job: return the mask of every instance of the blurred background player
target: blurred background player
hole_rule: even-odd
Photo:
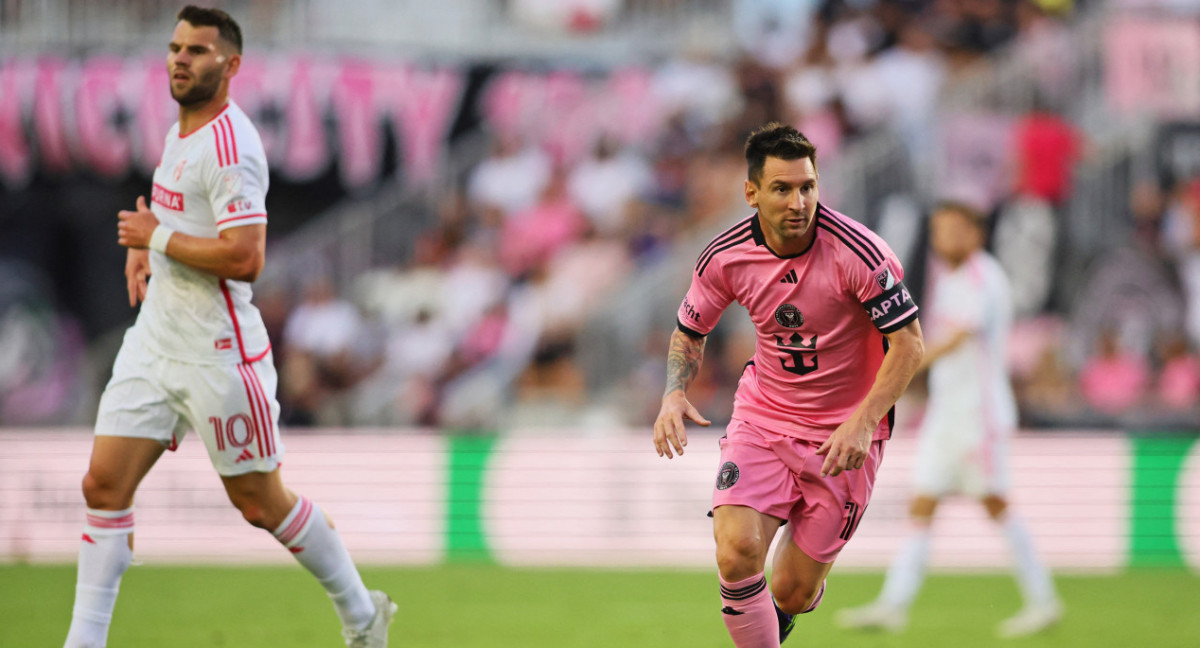
[[[928,370],[929,398],[920,437],[914,473],[916,495],[909,508],[914,530],[893,559],[879,598],[869,605],[839,611],[837,622],[847,628],[898,630],[906,626],[908,611],[922,583],[928,560],[932,519],[940,499],[956,492],[979,498],[990,517],[999,525],[1010,544],[1015,560],[1015,572],[1024,601],[1024,609],[998,627],[999,635],[1011,637],[1036,633],[1055,624],[1063,613],[1050,576],[1034,552],[1031,537],[1022,521],[1011,512],[1005,495],[1010,488],[1008,442],[1016,423],[1016,406],[1006,370],[1007,346],[1012,317],[1009,284],[999,263],[983,249],[985,220],[974,209],[964,203],[942,202],[933,212],[930,223],[931,248],[936,258],[930,299],[926,301],[931,343],[921,367]]]
[[[241,64],[242,39],[239,25],[223,11],[188,6],[179,12],[167,59],[171,95],[179,103],[179,122],[168,134],[162,160],[154,176],[151,210],[140,196],[135,211],[120,211],[119,243],[127,249],[126,277],[131,306],[144,302],[136,323],[127,333],[99,407],[91,462],[82,487],[88,510],[79,553],[76,598],[66,648],[104,647],[122,575],[131,563],[134,531],[133,501],[137,486],[166,449],[174,449],[190,427],[201,437],[229,497],[250,524],[270,531],[328,591],[342,622],[347,646],[386,647],[388,626],[396,607],[384,592],[368,591],[333,525],[316,504],[284,487],[279,470],[283,450],[277,431],[276,377],[268,337],[258,310],[251,303],[251,286],[263,267],[266,232],[267,163],[257,131],[243,111],[228,98],[229,83]]]
[[[744,367],[727,436],[721,440],[721,463],[712,497],[723,619],[737,648],[776,648],[791,632],[795,615],[812,611],[820,604],[832,563],[853,534],[867,505],[893,421],[893,407],[919,366],[923,349],[917,308],[903,282],[903,270],[889,247],[869,229],[820,204],[815,146],[793,127],[772,123],[752,133],[744,146],[749,175],[744,185],[746,203],[759,211],[715,238],[698,258],[691,286],[678,311],[668,357],[667,386],[653,434],[659,456],[685,452],[684,419],[710,425],[685,396],[700,367],[706,338],[732,300],[746,306],[758,332],[754,359]],[[771,589],[763,571],[771,542],[782,525],[791,525],[775,554]]]

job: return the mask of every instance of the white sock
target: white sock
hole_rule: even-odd
[[[64,648],[101,648],[105,646],[122,575],[132,562],[132,552],[129,546],[129,539],[134,529],[133,509],[106,511],[89,508],[81,542],[78,562],[76,595],[71,624]]]
[[[362,629],[369,624],[375,613],[375,607],[348,552],[345,548],[337,531],[330,526],[320,508],[302,495],[292,510],[276,530],[272,534],[292,552],[298,562],[314,575],[323,586],[333,601],[344,626],[349,628]]]
[[[904,542],[889,567],[882,590],[878,599],[880,603],[896,609],[907,610],[912,603],[923,582],[926,570],[931,539],[931,533],[929,525],[915,525],[911,534]]]
[[[1026,605],[1037,606],[1053,605],[1057,600],[1057,596],[1049,573],[1039,560],[1034,550],[1032,538],[1023,522],[1014,515],[1008,514],[1000,523],[1012,549],[1015,563],[1015,574]]]

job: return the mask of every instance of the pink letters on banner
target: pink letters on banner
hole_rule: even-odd
[[[33,164],[31,148],[22,127],[22,119],[23,109],[21,97],[26,96],[32,82],[32,70],[21,60],[12,60],[0,65],[0,179],[7,188],[16,189],[24,187],[32,175]]]
[[[313,85],[313,63],[306,59],[298,59],[295,64],[291,78],[292,84],[285,113],[287,122],[286,151],[283,170],[288,177],[298,182],[312,180],[323,172],[329,163],[329,154],[321,111],[318,106]]]
[[[97,56],[86,61],[82,67],[81,78],[73,104],[79,144],[85,162],[99,175],[107,177],[120,177],[129,171],[132,148],[128,134],[113,128],[114,117],[120,108],[123,71],[124,65],[121,59],[108,56]]]
[[[43,169],[52,173],[65,173],[72,169],[71,154],[65,129],[63,89],[60,84],[64,76],[66,62],[56,58],[42,58],[37,63],[37,79],[34,98],[34,126],[37,136],[39,160]]]
[[[137,117],[129,124],[135,144],[133,154],[138,167],[143,174],[149,175],[160,162],[168,129],[178,119],[178,107],[169,94],[169,81],[163,57],[155,56],[145,56],[138,62],[136,70],[141,83],[130,83],[131,89],[138,93],[135,103]]]
[[[352,189],[361,188],[375,181],[379,176],[382,163],[382,153],[379,112],[376,100],[372,64],[359,60],[348,60],[342,63],[332,94],[332,106],[336,118],[340,176],[343,186]]]
[[[463,82],[461,72],[445,70],[426,71],[403,66],[398,66],[376,75],[387,80],[382,86],[387,89],[386,100],[399,141],[400,157],[407,179],[416,185],[426,185],[438,176],[445,146],[444,142],[461,97]]]
[[[467,76],[461,68],[430,69],[376,58],[349,58],[336,62],[306,58],[295,60],[281,53],[256,55],[244,62],[230,93],[256,124],[273,171],[296,183],[310,181],[325,172],[336,154],[342,185],[349,189],[367,187],[381,178],[385,124],[390,123],[396,135],[398,170],[407,185],[428,187],[441,174],[450,129],[461,105]],[[160,161],[166,134],[179,112],[170,94],[163,56],[156,54],[127,59],[101,54],[72,61],[52,56],[7,59],[0,67],[0,180],[8,187],[23,187],[36,170],[60,175],[82,167],[108,177],[120,177],[133,166],[148,176]],[[651,96],[649,73],[638,67],[608,73],[500,71],[484,91],[479,108],[487,128],[519,135],[553,153],[560,162],[571,162],[588,153],[596,138],[607,133],[628,144],[641,144],[662,120]]]

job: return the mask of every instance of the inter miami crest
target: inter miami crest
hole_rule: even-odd
[[[719,490],[725,490],[733,486],[738,480],[740,476],[740,471],[736,464],[732,462],[725,462],[720,469],[716,482],[716,488]]]
[[[796,306],[789,304],[783,304],[776,309],[774,316],[776,321],[782,326],[789,328],[798,328],[804,324],[804,317]]]

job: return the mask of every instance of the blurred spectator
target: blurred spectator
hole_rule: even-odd
[[[809,49],[813,35],[814,22],[813,17],[820,5],[820,0],[734,0],[731,12],[733,20],[732,27],[740,48],[768,67],[783,68],[791,65]]]
[[[1061,205],[1070,193],[1073,170],[1083,151],[1082,136],[1073,124],[1047,107],[1043,101],[1039,101],[1032,111],[1018,119],[1014,127],[1016,150],[1017,178],[1014,189],[1018,194],[1040,198],[1049,202],[1056,207]]]
[[[281,385],[291,408],[288,425],[345,424],[347,416],[329,407],[330,397],[352,386],[377,366],[377,360],[365,345],[369,343],[366,326],[354,305],[338,297],[326,275],[319,273],[305,286],[303,300],[290,315],[284,329],[282,338],[285,354]]]
[[[1144,358],[1123,349],[1116,331],[1113,327],[1105,327],[1099,335],[1096,354],[1087,360],[1079,375],[1079,381],[1081,392],[1088,406],[1101,413],[1109,415],[1125,414],[1143,403],[1149,376],[1149,369]]]
[[[502,223],[499,252],[501,264],[509,276],[516,278],[525,276],[536,267],[545,265],[561,248],[578,238],[586,223],[578,208],[568,195],[565,174],[562,170],[556,170],[546,185],[538,202],[530,208],[510,214]]]
[[[1200,358],[1188,348],[1186,338],[1181,335],[1171,335],[1162,343],[1160,353],[1163,364],[1157,383],[1157,399],[1159,403],[1173,410],[1184,412],[1194,410],[1200,402]]]
[[[472,172],[468,183],[468,197],[480,209],[495,208],[507,214],[531,207],[537,200],[551,176],[552,168],[551,160],[544,152],[533,146],[524,146],[517,135],[502,132],[494,134],[491,154],[480,162]]]
[[[623,228],[627,205],[646,190],[652,179],[650,167],[645,160],[630,151],[620,151],[618,142],[610,136],[601,136],[596,142],[591,156],[577,164],[571,172],[568,183],[570,196],[583,211],[595,229],[603,236],[619,235]]]

